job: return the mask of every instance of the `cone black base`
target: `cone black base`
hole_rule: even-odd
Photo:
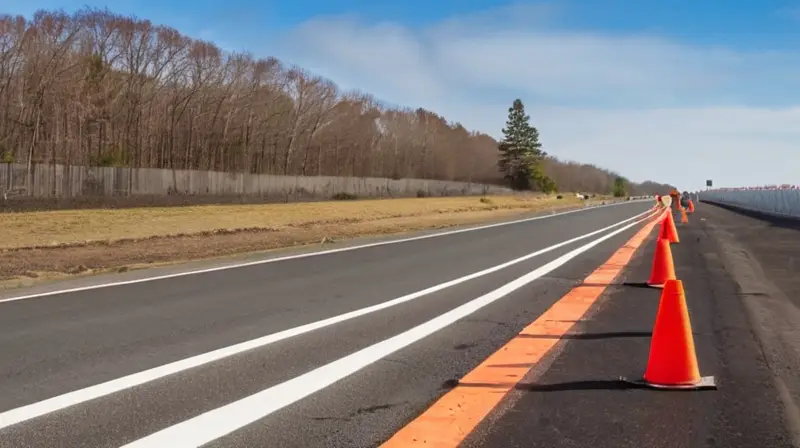
[[[619,377],[620,381],[637,386],[641,388],[646,388],[662,390],[716,390],[717,388],[714,376],[709,376],[705,377],[702,377],[698,383],[694,384],[670,385],[650,383],[643,379],[631,380],[624,377]]]

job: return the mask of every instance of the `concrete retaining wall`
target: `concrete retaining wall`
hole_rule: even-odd
[[[800,219],[800,189],[734,189],[730,190],[711,190],[698,193],[701,201],[720,204],[739,208],[750,211],[783,217]]]

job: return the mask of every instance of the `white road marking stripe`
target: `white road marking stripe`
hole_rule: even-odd
[[[642,220],[627,225],[565,254],[495,290],[473,300],[409,330],[344,357],[280,384],[159,431],[123,446],[122,448],[167,447],[176,448],[201,446],[265,417],[342,379],[379,360],[424,338],[446,327],[545,275],[614,236],[644,221]]]
[[[349,320],[398,305],[500,270],[554,250],[572,243],[598,234],[651,213],[650,210],[612,225],[554,245],[502,264],[375,305],[275,333],[187,358],[74,391],[0,413],[0,429],[78,404],[114,393],[234,355]]]
[[[406,238],[371,243],[346,247],[285,256],[249,262],[233,264],[203,269],[175,273],[130,280],[97,284],[12,297],[0,299],[0,303],[12,302],[16,301],[50,296],[110,287],[127,285],[219,271],[304,258],[350,251],[374,247],[414,241],[510,225],[550,218],[564,215],[640,201],[629,201],[589,207],[547,215],[474,227],[446,231]]]

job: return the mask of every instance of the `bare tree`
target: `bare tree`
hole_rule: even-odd
[[[28,185],[33,163],[205,170],[296,175],[421,178],[501,184],[502,178],[496,167],[497,142],[488,135],[471,131],[428,110],[388,107],[362,91],[341,92],[333,82],[296,67],[285,68],[276,58],[257,59],[246,53],[225,53],[212,43],[188,38],[171,28],[133,17],[120,16],[106,9],[85,8],[73,13],[37,11],[29,22],[22,17],[0,16],[0,162],[26,163]],[[561,189],[610,193],[616,173],[590,165],[560,161],[550,156],[545,168]],[[651,191],[662,186],[649,183],[631,186],[631,191]],[[173,189],[180,189],[177,179],[173,176]]]

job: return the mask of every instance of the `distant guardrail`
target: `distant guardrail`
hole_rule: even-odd
[[[727,188],[722,188],[698,192],[698,196],[701,201],[733,207],[749,211],[787,218],[800,219],[800,185],[775,185],[774,186]]]

